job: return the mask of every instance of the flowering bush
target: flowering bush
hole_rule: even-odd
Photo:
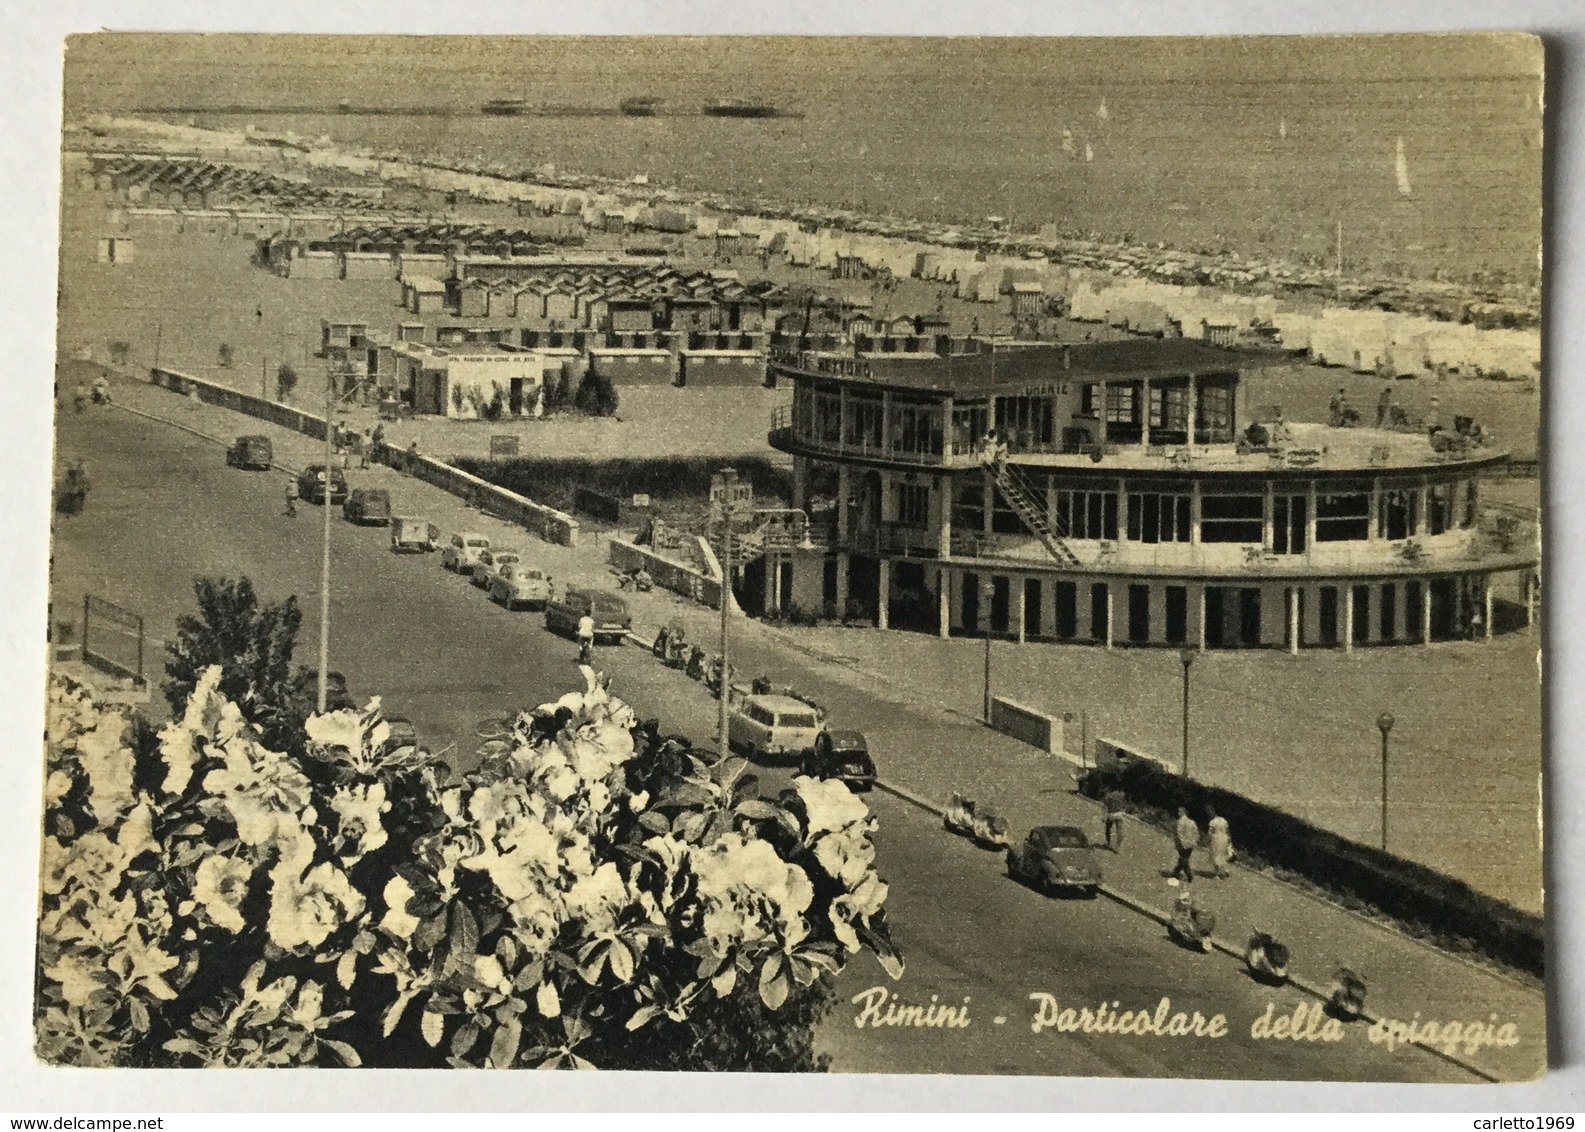
[[[51,684],[37,1008],[37,1050],[46,1061],[91,1065],[419,1065],[730,1069],[816,1069],[811,1027],[829,1005],[835,975],[861,950],[871,950],[895,976],[902,970],[885,926],[886,884],[874,873],[873,818],[842,783],[800,778],[776,800],[763,798],[743,759],[717,759],[640,725],[587,668],[586,688],[518,716],[510,738],[491,744],[475,771],[443,786],[409,747],[391,748],[378,705],[310,717],[297,760],[270,749],[219,690],[220,668],[204,671],[180,717],[143,742],[131,734],[130,717],[100,707],[68,680]]]

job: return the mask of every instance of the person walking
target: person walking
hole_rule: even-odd
[[[1127,819],[1127,797],[1121,790],[1114,788],[1106,793],[1103,800],[1105,811],[1105,837],[1107,849],[1115,853],[1120,853],[1124,835],[1124,826]]]
[[[372,431],[366,428],[360,436],[355,436],[355,442],[360,469],[369,469],[369,455],[372,444]]]
[[[579,651],[579,663],[586,664],[591,662],[595,633],[595,622],[591,614],[586,612],[579,619],[577,630],[577,636]]]
[[[1383,429],[1390,419],[1391,407],[1393,394],[1390,385],[1383,388],[1377,404],[1376,429]]]
[[[1170,874],[1169,884],[1176,886],[1179,882],[1192,883],[1194,877],[1191,861],[1192,854],[1200,839],[1200,830],[1198,825],[1188,814],[1186,807],[1180,805],[1174,832],[1174,837],[1178,860]]]
[[[1208,850],[1212,874],[1218,878],[1226,878],[1229,874],[1228,866],[1234,855],[1228,821],[1209,806],[1207,812],[1208,821],[1207,826]]]
[[[297,496],[296,485],[292,478],[288,477],[285,482],[285,506],[284,515],[294,517],[296,513],[296,502]]]
[[[416,460],[419,454],[419,448],[417,438],[411,440],[406,452],[406,470],[410,473],[416,464]]]

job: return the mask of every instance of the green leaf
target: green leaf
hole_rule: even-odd
[[[403,991],[396,999],[385,1015],[383,1026],[383,1035],[389,1037],[395,1030],[406,1008],[416,993],[412,991]]]
[[[358,954],[356,950],[348,950],[341,957],[337,964],[336,971],[336,977],[339,984],[343,989],[350,989],[353,985],[356,975],[356,962]]]
[[[735,987],[737,979],[737,970],[735,966],[728,966],[717,974],[711,980],[711,984],[719,997],[727,997]]]
[[[479,926],[472,913],[462,901],[458,900],[451,904],[449,912],[449,930],[448,937],[453,965],[471,968],[477,949],[479,938]]]
[[[652,1020],[660,1013],[659,1008],[651,1004],[642,1007],[631,1016],[626,1024],[626,1029],[631,1032],[637,1030]]]
[[[425,952],[432,951],[446,934],[446,917],[442,914],[423,919],[414,931],[412,939],[414,947]]]
[[[768,802],[756,798],[752,798],[739,803],[736,808],[736,813],[742,816],[756,820],[775,820],[780,813],[780,808]]]
[[[779,971],[767,980],[766,976],[772,965],[768,962],[762,970],[758,989],[762,1000],[767,1007],[773,1010],[779,1009],[787,999],[790,989],[790,982],[784,972]]]
[[[477,1042],[481,1032],[481,1027],[477,1021],[470,1019],[455,1032],[450,1043],[451,1054],[457,1058],[465,1058]]]
[[[127,1002],[132,1026],[138,1033],[146,1033],[150,1026],[150,1020],[147,1008],[139,998],[127,998]]]
[[[421,1032],[427,1044],[432,1047],[437,1047],[443,1036],[446,1016],[426,1010],[423,1015],[421,1025]]]
[[[350,1044],[341,1041],[328,1039],[321,1039],[320,1044],[329,1048],[336,1054],[348,1068],[360,1068],[362,1064],[359,1054]]]
[[[521,1035],[520,1024],[515,1016],[498,1026],[490,1048],[490,1062],[495,1069],[510,1069],[518,1051]]]
[[[638,823],[642,828],[659,835],[667,835],[671,830],[671,824],[665,815],[651,808],[638,817]]]
[[[561,1011],[561,1005],[558,992],[555,986],[552,982],[547,981],[540,984],[536,996],[536,1006],[542,1016],[549,1018],[557,1017]]]
[[[634,969],[634,955],[625,944],[619,941],[613,942],[609,950],[609,962],[612,974],[620,982],[625,984],[631,981]]]

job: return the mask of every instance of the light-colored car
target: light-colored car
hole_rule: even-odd
[[[480,554],[490,548],[490,539],[486,536],[473,532],[461,532],[453,535],[442,551],[441,563],[445,568],[454,572],[471,572],[474,565],[478,563]]]
[[[523,559],[521,553],[517,548],[505,547],[492,547],[481,551],[472,569],[472,585],[487,589],[493,576],[505,565],[515,565]]]
[[[807,703],[786,695],[750,695],[733,707],[729,719],[729,743],[732,748],[758,756],[802,756],[813,749],[823,727],[816,709]]]
[[[502,564],[489,578],[488,587],[491,598],[509,610],[523,607],[534,610],[544,610],[548,599],[548,587],[546,578],[541,570],[527,566],[519,562]]]

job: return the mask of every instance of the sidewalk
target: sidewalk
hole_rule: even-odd
[[[1073,766],[973,723],[961,700],[977,698],[979,642],[941,641],[919,634],[791,630],[735,619],[732,658],[741,681],[765,672],[777,687],[790,685],[821,702],[837,721],[860,723],[871,736],[883,780],[927,803],[943,804],[954,789],[999,806],[1017,840],[1035,824],[1071,822],[1100,835],[1099,808],[1074,793]],[[1290,946],[1295,976],[1325,988],[1335,967],[1344,963],[1362,974],[1370,988],[1366,1006],[1375,1017],[1517,1025],[1521,1041],[1515,1048],[1483,1048],[1465,1060],[1499,1080],[1535,1077],[1545,1065],[1545,1005],[1542,993],[1237,867],[1229,879],[1199,881],[1200,900],[1218,915],[1218,939],[1236,951],[1257,927]],[[518,546],[562,585],[570,582],[612,588],[604,537],[586,526],[583,545],[575,549],[550,545],[468,508],[456,498],[383,467],[350,471],[349,480],[390,487],[395,510],[422,512],[447,532],[468,528]],[[132,380],[115,382],[117,403],[226,441],[245,431],[271,435],[278,463],[297,468],[322,456],[321,442]],[[1133,823],[1121,855],[1102,857],[1108,886],[1139,905],[1165,913],[1178,893],[1160,875],[1173,858],[1167,835]],[[641,637],[674,619],[682,621],[690,637],[714,653],[719,614],[658,591],[626,596]],[[1123,655],[1070,649],[1076,660],[1058,671],[1096,667],[1101,681]],[[1008,645],[999,671],[1010,681],[1048,664],[1013,666]],[[942,672],[955,678],[949,695],[931,675]],[[1000,855],[985,854],[987,871],[1003,869]],[[1225,955],[1211,955],[1205,962],[1231,962]],[[897,710],[874,711],[878,699]]]

